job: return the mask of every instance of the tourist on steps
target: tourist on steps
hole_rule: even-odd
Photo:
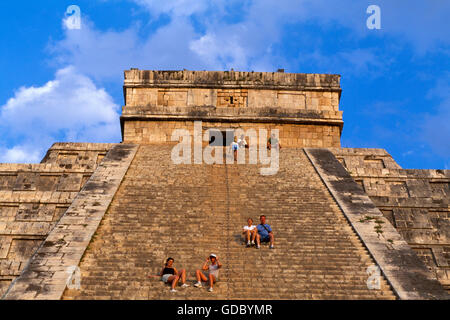
[[[252,218],[248,218],[247,223],[248,221],[248,225],[244,226],[243,229],[243,233],[245,237],[245,240],[247,244],[247,247],[250,247],[251,245],[255,245],[255,239],[257,234],[257,230],[255,225],[252,225],[253,221]]]
[[[263,242],[270,242],[270,246],[269,247],[270,249],[274,249],[274,235],[272,231],[270,224],[266,224],[266,219],[265,215],[261,215],[260,218],[260,223],[257,227],[258,234],[256,236],[256,241],[257,245],[256,248],[259,249],[260,247],[260,243]]]
[[[248,145],[245,139],[245,136],[243,135],[242,134],[237,142],[240,149],[241,148],[248,148]]]
[[[270,150],[273,148],[276,148],[281,149],[281,145],[279,141],[275,136],[275,134],[272,134],[270,138],[268,139],[267,144],[267,149]]]
[[[160,273],[161,279],[164,283],[170,283],[171,285],[171,292],[176,292],[175,288],[181,276],[182,289],[183,288],[190,286],[189,285],[185,283],[186,279],[186,274],[185,269],[183,269],[178,272],[174,266],[173,267],[174,259],[169,257]]]
[[[239,148],[239,144],[237,142],[237,138],[235,135],[234,140],[231,144],[231,149],[233,152],[234,157],[234,161],[237,161],[237,152]]]
[[[207,282],[208,280],[210,286],[208,290],[209,292],[213,292],[213,284],[218,281],[219,277],[219,269],[223,266],[219,261],[217,256],[215,254],[211,254],[206,260],[203,265],[201,271],[200,269],[196,270],[197,283],[194,284],[195,287],[201,287],[202,285],[201,281]]]

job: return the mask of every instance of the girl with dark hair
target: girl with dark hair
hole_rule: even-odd
[[[175,288],[180,278],[181,278],[182,288],[188,287],[189,285],[185,283],[186,279],[186,273],[184,268],[179,271],[178,272],[174,266],[173,267],[174,259],[169,257],[160,273],[161,279],[164,283],[170,283],[171,285],[171,292],[176,292]]]

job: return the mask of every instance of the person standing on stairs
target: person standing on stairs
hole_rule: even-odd
[[[270,249],[274,249],[274,234],[273,234],[271,226],[268,224],[266,224],[266,219],[265,215],[261,215],[260,218],[260,223],[257,227],[258,234],[256,236],[256,240],[257,244],[256,248],[259,249],[260,247],[260,243],[263,242],[270,242],[270,246],[269,247]]]
[[[257,230],[255,225],[252,225],[253,221],[253,219],[252,218],[248,218],[247,223],[248,221],[248,225],[244,226],[243,229],[243,233],[245,237],[245,240],[247,244],[247,247],[250,247],[251,245],[255,245],[255,239],[257,234]]]
[[[239,144],[237,142],[237,138],[235,135],[234,140],[231,144],[231,150],[233,151],[234,161],[237,161],[237,152],[239,148]]]
[[[174,259],[169,257],[160,273],[161,279],[164,283],[170,283],[171,285],[171,292],[176,292],[175,288],[180,278],[182,283],[181,287],[184,288],[189,286],[189,285],[185,283],[186,279],[186,273],[185,269],[182,269],[178,272],[174,266],[173,267]]]
[[[241,135],[237,142],[240,149],[241,148],[248,148],[248,145],[245,139],[245,136],[243,135]]]
[[[272,134],[270,138],[268,139],[267,144],[267,149],[270,150],[273,148],[276,148],[281,149],[281,144],[280,144],[278,139],[276,138],[275,134]]]
[[[213,284],[218,281],[219,277],[219,268],[223,267],[219,261],[217,256],[212,253],[206,260],[203,265],[201,271],[200,269],[196,270],[197,283],[194,284],[195,287],[201,287],[202,285],[201,281],[207,282],[209,279],[209,284],[210,286],[208,290],[209,292],[213,292]]]

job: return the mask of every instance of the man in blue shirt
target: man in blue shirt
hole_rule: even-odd
[[[256,236],[256,241],[257,245],[256,248],[259,249],[260,247],[260,243],[263,242],[270,242],[270,246],[269,247],[270,249],[274,249],[274,235],[271,228],[269,224],[266,224],[266,219],[265,215],[261,215],[260,218],[260,222],[261,222],[257,227],[258,234]]]

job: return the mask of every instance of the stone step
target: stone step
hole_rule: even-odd
[[[66,290],[63,299],[103,299],[108,297],[116,299],[396,299],[386,280],[382,279],[381,290],[369,290],[366,283],[368,276],[365,269],[374,263],[304,154],[302,149],[281,150],[279,172],[273,176],[263,176],[259,174],[260,165],[176,165],[170,162],[170,148],[166,146],[141,145],[139,150],[79,266],[82,274],[81,290]],[[242,228],[248,217],[252,217],[257,225],[259,214],[265,214],[274,231],[276,248],[272,251],[264,244],[261,249],[247,248],[242,241]],[[198,289],[191,286],[195,281],[194,273],[211,252],[218,254],[224,266],[220,271],[220,280],[212,293],[206,292],[207,286]],[[175,257],[175,267],[187,269],[187,281],[191,287],[170,294],[168,287],[156,277],[150,278],[146,276],[158,274],[167,256]]]

